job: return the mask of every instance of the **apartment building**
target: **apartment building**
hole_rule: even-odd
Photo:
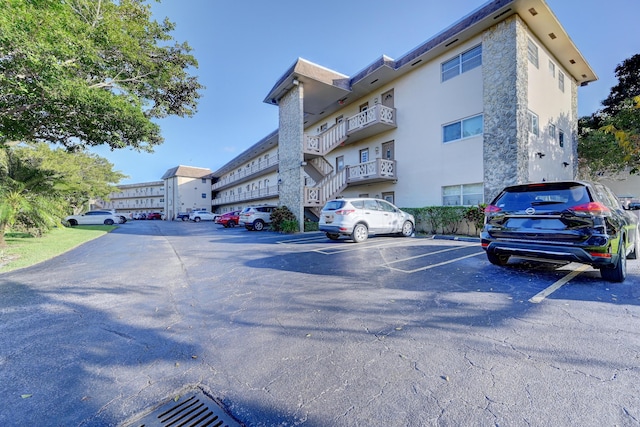
[[[263,101],[279,108],[278,129],[212,174],[213,208],[220,212],[236,209],[250,204],[275,203],[289,207],[299,219],[315,217],[327,200],[340,196],[373,196],[383,198],[403,207],[420,207],[434,205],[474,205],[488,201],[505,185],[528,181],[573,179],[577,170],[577,87],[598,79],[544,0],[496,0],[485,4],[397,60],[382,56],[352,77],[299,58],[277,81]]]
[[[118,186],[119,191],[110,193],[108,201],[102,201],[97,202],[96,207],[103,209],[113,210],[131,218],[138,213],[162,212],[164,206],[165,196],[165,187],[163,181],[155,181],[142,183],[123,185]]]
[[[163,206],[164,218],[167,220],[173,220],[179,212],[190,212],[197,209],[203,209],[210,210],[212,205],[211,193],[211,169],[196,167],[179,165],[166,171],[162,178],[165,189],[165,194]]]

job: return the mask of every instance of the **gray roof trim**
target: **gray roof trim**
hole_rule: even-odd
[[[210,177],[218,178],[229,172],[243,165],[248,161],[265,152],[277,145],[278,137],[278,129],[277,129],[256,143],[237,156],[229,162],[219,169],[210,174]]]

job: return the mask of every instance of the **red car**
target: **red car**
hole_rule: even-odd
[[[149,220],[161,220],[162,218],[162,217],[161,213],[155,212],[147,214],[146,219]]]
[[[240,211],[233,211],[224,214],[216,218],[215,222],[222,225],[226,228],[232,228],[239,224],[239,215]]]

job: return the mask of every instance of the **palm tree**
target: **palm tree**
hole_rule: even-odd
[[[59,218],[63,215],[65,205],[55,188],[56,181],[51,174],[38,168],[27,159],[22,158],[14,153],[12,147],[5,145],[0,147],[0,246],[6,245],[4,237],[9,228],[17,226],[33,234],[39,234],[52,228],[60,222]]]

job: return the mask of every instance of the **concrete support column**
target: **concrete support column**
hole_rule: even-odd
[[[304,96],[303,84],[299,82],[278,101],[279,109],[279,136],[278,141],[279,163],[279,192],[280,204],[289,208],[295,215],[300,225],[300,231],[304,231],[304,206],[303,202],[304,180],[302,163],[303,159],[303,150],[304,112],[303,108]]]

